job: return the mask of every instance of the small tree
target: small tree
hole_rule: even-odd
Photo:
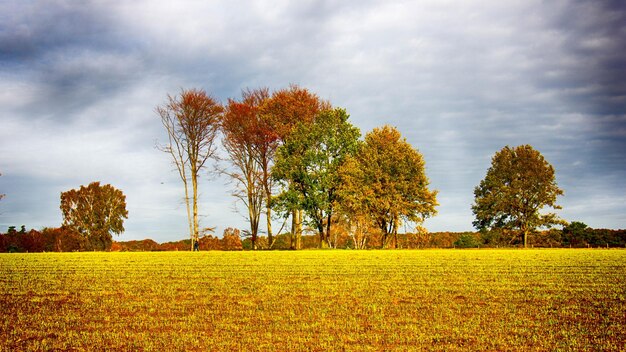
[[[242,250],[243,248],[241,238],[241,233],[239,229],[229,227],[224,230],[223,235],[222,242],[222,246],[223,250]]]
[[[123,221],[129,217],[126,208],[125,195],[119,190],[108,184],[103,186],[98,182],[92,182],[87,187],[81,186],[78,190],[74,189],[61,193],[61,203],[60,207],[63,215],[63,226],[82,235],[89,240],[93,249],[100,250],[108,250],[112,242],[112,234],[121,234],[124,230]]]
[[[523,145],[513,148],[507,146],[495,154],[486,176],[474,190],[475,201],[471,208],[476,218],[473,224],[478,230],[508,230],[514,233],[513,241],[521,235],[525,248],[527,244],[527,236],[540,227],[548,227],[565,223],[553,213],[543,213],[539,212],[545,207],[560,208],[556,203],[557,196],[562,195],[563,191],[556,185],[554,168],[544,158],[541,154],[529,145]]]
[[[574,221],[569,224],[563,228],[562,233],[562,246],[583,246],[588,244],[588,241],[591,236],[592,230],[586,224],[582,222]]]

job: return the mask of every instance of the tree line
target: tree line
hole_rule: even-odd
[[[354,248],[365,248],[373,233],[381,233],[381,248],[398,248],[398,229],[409,224],[419,232],[423,222],[437,213],[437,191],[430,190],[422,154],[407,142],[396,128],[387,125],[372,129],[362,140],[360,130],[350,122],[347,111],[321,99],[306,89],[293,85],[288,88],[271,92],[266,88],[243,90],[240,99],[229,99],[224,106],[200,89],[183,90],[176,96],[168,96],[167,103],[156,108],[170,139],[160,149],[170,154],[184,186],[187,207],[191,245],[198,240],[199,230],[197,213],[198,175],[210,159],[217,159],[215,140],[220,132],[228,166],[220,168],[220,172],[230,177],[234,184],[233,195],[245,206],[249,227],[246,231],[253,249],[258,248],[261,216],[265,211],[267,243],[264,248],[274,248],[275,236],[272,230],[273,211],[281,219],[291,219],[290,249],[300,249],[304,224],[317,234],[319,248],[332,248],[337,228],[344,227],[354,238]],[[474,189],[475,201],[471,208],[475,216],[474,226],[481,231],[506,230],[512,243],[520,237],[526,247],[528,236],[539,228],[549,228],[567,223],[555,214],[544,212],[545,208],[559,209],[555,199],[564,192],[556,185],[554,169],[541,154],[528,144],[515,147],[507,146],[495,154],[485,179]]]
[[[573,222],[562,229],[553,229],[535,232],[528,236],[529,247],[537,248],[626,248],[626,230],[594,229],[580,222]],[[62,228],[45,228],[41,230],[26,230],[25,225],[18,229],[13,226],[6,233],[0,234],[0,252],[64,252],[93,250],[84,237]],[[509,234],[496,231],[488,232],[422,232],[400,233],[397,238],[398,248],[409,249],[444,248],[489,248],[520,247],[524,245],[522,241],[511,243]],[[250,238],[241,239],[240,230],[228,228],[221,238],[212,235],[200,236],[199,241],[199,250],[253,250]],[[118,242],[113,241],[108,251],[190,251],[190,239],[160,243],[150,239]],[[339,228],[332,244],[333,248],[344,249],[352,249],[357,248],[354,237]],[[280,234],[275,236],[274,250],[290,250],[290,234]],[[304,234],[301,239],[302,249],[312,249],[318,247],[319,240],[316,234]],[[382,235],[372,235],[371,241],[364,247],[368,249],[382,248]],[[267,236],[259,236],[257,245],[262,248],[267,248]]]
[[[271,93],[267,88],[243,90],[240,99],[230,99],[222,108],[216,100],[201,90],[182,90],[176,97],[168,96],[167,103],[156,108],[168,136],[168,141],[158,148],[170,154],[183,184],[187,207],[191,244],[199,240],[199,229],[197,213],[198,175],[210,159],[217,160],[215,137],[221,132],[226,164],[218,167],[219,172],[234,181],[232,193],[244,206],[249,226],[245,231],[253,249],[259,248],[262,214],[265,218],[266,248],[274,248],[276,239],[272,226],[274,220],[284,221],[279,234],[290,218],[289,249],[301,249],[303,230],[312,229],[317,233],[319,249],[332,247],[333,231],[341,223],[364,235],[374,230],[382,231],[385,246],[396,247],[398,228],[404,222],[420,223],[425,219],[436,214],[436,192],[428,189],[429,181],[425,174],[423,156],[410,146],[395,128],[388,126],[374,129],[361,140],[361,131],[350,123],[348,113],[304,88],[293,85]]]
[[[240,232],[251,249],[303,248],[303,236],[316,239],[317,248],[394,248],[426,245],[424,241],[407,241],[408,235],[400,236],[399,228],[411,228],[410,233],[422,239],[429,233],[421,226],[425,220],[437,214],[437,191],[430,189],[422,154],[407,142],[396,128],[388,125],[375,128],[362,136],[360,130],[351,123],[347,111],[296,85],[271,92],[268,88],[244,89],[239,99],[230,98],[224,105],[201,89],[182,89],[178,95],[168,95],[164,104],[157,106],[155,110],[167,134],[167,140],[156,147],[169,155],[181,180],[188,221],[189,249],[199,248],[207,228],[200,228],[198,199],[200,183],[199,178],[208,173],[217,172],[233,181],[231,193],[244,207],[248,226]],[[555,200],[564,192],[557,186],[554,167],[530,144],[514,147],[506,146],[495,153],[485,177],[474,190],[474,203],[470,206],[475,217],[474,225],[480,235],[459,237],[460,243],[485,245],[506,240],[504,245],[529,244],[530,237],[556,226],[568,226],[567,222],[545,209],[561,209]],[[113,186],[95,183],[62,193],[60,206],[63,216],[62,233],[70,231],[85,240],[80,249],[109,250],[113,244],[112,235],[124,232],[123,222],[128,216],[124,194]],[[277,231],[272,227],[273,222],[283,223]]]

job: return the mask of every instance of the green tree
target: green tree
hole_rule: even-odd
[[[589,237],[591,237],[592,229],[587,226],[584,222],[573,221],[562,229],[562,246],[579,246],[588,244]]]
[[[514,148],[507,146],[494,155],[491,166],[488,170],[486,176],[474,190],[475,200],[472,209],[476,219],[473,223],[478,230],[491,230],[495,229],[514,232],[512,240],[521,237],[526,248],[528,235],[540,227],[548,227],[565,223],[553,213],[543,213],[539,212],[545,207],[560,208],[556,203],[557,196],[562,195],[563,191],[557,186],[554,169],[537,150],[533,149],[530,145],[521,145]]]
[[[397,129],[386,125],[368,133],[354,156],[348,158],[340,170],[341,186],[339,193],[342,211],[352,218],[367,214],[372,222],[383,232],[383,246],[397,247],[397,232],[402,220],[420,224],[427,218],[436,215],[435,208],[438,204],[436,199],[437,191],[428,190],[429,181],[425,173],[425,164],[421,153],[413,148],[401,135]]]
[[[297,125],[311,123],[320,112],[331,109],[331,104],[305,88],[290,84],[290,87],[276,91],[262,106],[262,127],[263,142],[258,145],[258,154],[262,170],[262,179],[266,194],[265,199],[266,203],[267,231],[270,248],[273,243],[273,237],[271,229],[271,209],[273,201],[273,184],[274,178],[270,175],[277,148],[285,143],[294,129]],[[303,209],[299,208],[289,209],[292,219],[290,245],[291,249],[301,249],[301,244]]]
[[[93,249],[100,250],[108,250],[112,243],[112,234],[121,234],[124,230],[123,221],[129,217],[126,208],[125,195],[119,190],[108,184],[103,186],[98,182],[92,182],[87,187],[81,186],[78,190],[74,189],[61,193],[61,202],[60,206],[63,216],[63,226],[76,232],[88,239]]]
[[[360,134],[359,129],[348,122],[349,116],[344,109],[336,109],[321,111],[311,124],[299,124],[282,146],[278,148],[273,173],[274,177],[287,189],[277,197],[277,203],[284,205],[284,209],[304,209],[310,220],[310,225],[318,231],[320,240],[319,244],[321,248],[328,247],[331,233],[331,221],[335,208],[339,184],[338,169],[346,157],[356,151]]]

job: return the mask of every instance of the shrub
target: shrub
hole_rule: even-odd
[[[460,248],[474,248],[479,247],[482,243],[471,233],[464,233],[454,242],[454,246]]]

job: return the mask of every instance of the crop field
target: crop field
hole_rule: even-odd
[[[340,350],[442,350],[487,350],[491,351],[544,350],[622,350],[626,344],[626,250],[484,250],[237,252],[54,253],[0,255],[0,350],[137,350],[154,351],[177,350],[296,350],[317,351]]]

